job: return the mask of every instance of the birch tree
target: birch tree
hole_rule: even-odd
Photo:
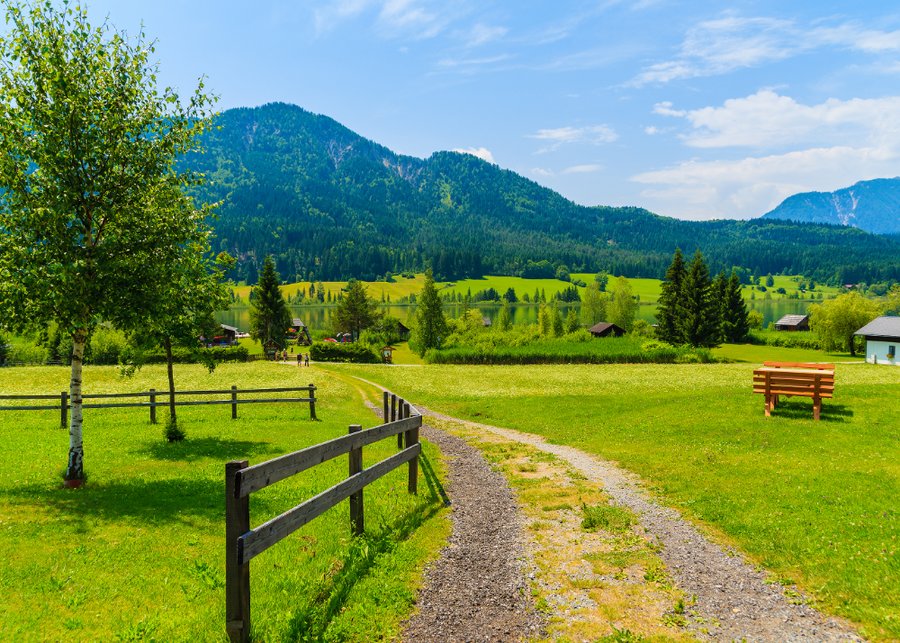
[[[73,340],[70,383],[71,405],[68,462],[64,478],[75,487],[85,478],[82,438],[82,364],[86,342],[92,329],[102,320],[124,330],[136,329],[152,311],[153,281],[165,278],[166,268],[193,239],[205,215],[183,191],[196,178],[177,170],[175,158],[193,148],[195,138],[205,127],[210,103],[201,83],[184,103],[171,88],[157,89],[153,44],[141,33],[130,39],[107,24],[92,27],[84,9],[68,5],[56,10],[50,3],[26,4],[10,0],[3,2],[9,32],[0,38],[0,276],[0,305],[5,322],[13,329],[41,327],[54,320]]]

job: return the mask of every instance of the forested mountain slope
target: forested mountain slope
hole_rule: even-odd
[[[819,280],[864,281],[900,277],[900,242],[847,228],[767,220],[690,222],[657,216],[641,208],[584,207],[526,178],[467,154],[440,151],[425,160],[397,154],[360,136],[331,119],[284,103],[224,111],[205,139],[206,153],[187,156],[183,162],[206,175],[206,185],[198,190],[198,198],[219,201],[216,249],[229,251],[240,260],[232,276],[253,283],[264,254],[273,253],[283,280],[369,278],[432,266],[439,280],[486,274],[522,274],[531,262],[547,260],[575,271],[607,271],[634,276],[661,277],[676,246],[689,253],[700,246],[714,270],[740,265],[757,274],[787,272],[808,274]]]

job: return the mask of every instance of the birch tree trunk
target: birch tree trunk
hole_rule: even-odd
[[[71,404],[70,427],[69,432],[70,444],[67,469],[64,477],[67,482],[67,486],[78,487],[84,479],[82,428],[83,424],[82,405],[82,379],[83,357],[88,333],[82,328],[73,333],[73,350],[71,358],[70,395]]]

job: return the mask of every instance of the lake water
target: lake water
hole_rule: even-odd
[[[747,301],[748,308],[763,313],[764,325],[777,320],[786,314],[806,314],[809,305],[817,302],[798,300],[768,300],[758,299]],[[291,306],[293,316],[301,319],[312,329],[332,329],[331,320],[336,307],[333,305]],[[249,306],[235,306],[226,311],[221,311],[215,315],[218,322],[236,327],[245,332],[249,327]],[[536,323],[539,309],[537,305],[515,305],[510,308],[513,324],[527,324]],[[379,309],[405,323],[409,321],[415,310],[415,306],[404,306],[388,305]],[[648,305],[641,304],[638,311],[638,318],[655,323],[656,304]],[[477,306],[482,315],[493,321],[498,317],[500,305]],[[458,317],[463,312],[463,305],[445,305],[444,310],[449,317]],[[564,317],[572,306],[578,308],[581,304],[561,304],[560,309]]]

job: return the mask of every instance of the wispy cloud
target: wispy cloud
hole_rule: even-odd
[[[484,45],[502,38],[508,33],[508,28],[500,26],[489,26],[480,22],[475,24],[468,30],[460,34],[464,41],[466,47],[472,48]]]
[[[900,96],[871,99],[854,98],[849,100],[829,99],[819,104],[807,105],[771,90],[762,90],[750,96],[726,100],[721,106],[711,106],[693,110],[676,110],[669,102],[658,104],[654,110],[656,114],[685,119],[692,129],[682,137],[687,145],[700,148],[744,147],[775,148],[807,144],[824,145],[842,145],[879,144],[885,141],[900,142]]]
[[[435,37],[446,30],[449,25],[459,16],[459,7],[433,0],[335,0],[324,2],[313,11],[316,34],[322,35],[334,29],[342,22],[369,14],[373,16],[375,30],[384,38],[396,38],[401,37],[421,40]]]
[[[550,144],[538,151],[541,153],[555,150],[564,144],[583,143],[594,145],[601,145],[613,142],[619,138],[617,134],[609,125],[603,124],[583,127],[575,127],[569,126],[557,128],[542,129],[528,136]]]
[[[765,17],[742,17],[731,13],[719,18],[701,22],[688,30],[677,54],[673,59],[652,64],[639,73],[629,84],[633,86],[667,83],[676,80],[725,74],[738,69],[754,67],[786,59],[801,53],[825,47],[834,47],[873,53],[900,52],[900,31],[883,31],[864,27],[852,22],[831,26],[804,26],[788,20]]]
[[[493,164],[497,164],[491,151],[484,147],[479,147],[475,148],[469,147],[471,148],[458,148],[451,151],[465,154],[469,154],[476,157]]]
[[[560,174],[580,174],[595,173],[603,170],[604,166],[600,164],[581,164],[568,167],[562,170]]]
[[[437,66],[444,69],[465,68],[472,68],[488,66],[506,61],[513,57],[508,54],[497,54],[499,55],[474,58],[444,58],[437,62]]]

